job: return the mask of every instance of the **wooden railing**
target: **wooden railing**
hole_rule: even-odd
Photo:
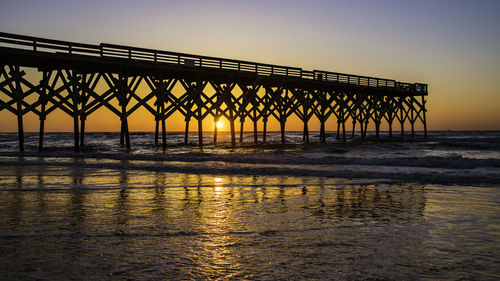
[[[51,52],[105,57],[126,59],[136,61],[144,61],[156,63],[162,63],[175,64],[190,67],[208,68],[226,70],[257,73],[257,75],[268,76],[283,76],[343,84],[355,85],[369,87],[378,87],[393,88],[427,93],[427,84],[398,82],[394,80],[332,72],[318,70],[308,71],[301,68],[284,66],[229,59],[173,52],[142,48],[103,43],[96,45],[55,40],[0,32],[0,46],[31,50],[37,52]]]
[[[188,54],[133,47],[102,43],[101,45],[103,56],[126,58],[132,60],[149,61],[154,62],[176,64],[192,67],[217,68],[218,69],[251,72],[266,76],[277,75],[295,77],[302,77],[302,68],[273,65],[237,60]]]

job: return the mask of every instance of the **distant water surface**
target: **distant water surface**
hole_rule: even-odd
[[[222,147],[207,146],[202,150],[194,146],[180,146],[183,135],[169,135],[169,146],[166,151],[152,144],[153,133],[132,134],[132,152],[118,146],[119,136],[115,133],[91,133],[87,135],[87,145],[80,154],[72,153],[72,134],[54,133],[46,135],[47,152],[36,153],[37,134],[27,134],[26,154],[18,154],[16,134],[0,134],[0,279],[78,280],[121,279],[254,279],[261,280],[316,279],[320,280],[343,279],[357,280],[374,279],[499,280],[500,256],[500,132],[432,132],[428,140],[421,137],[391,140],[339,143],[330,135],[328,144],[299,145],[300,133],[287,133],[290,145],[254,145],[246,143],[235,149],[228,148],[228,135],[222,136]],[[280,135],[272,132],[270,139],[275,143]]]

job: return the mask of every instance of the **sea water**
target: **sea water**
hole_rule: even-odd
[[[500,132],[430,132],[429,137],[384,137],[378,143],[370,133],[364,142],[356,139],[343,144],[332,135],[328,135],[326,144],[317,143],[317,132],[312,133],[313,144],[302,144],[301,132],[287,132],[287,145],[279,144],[279,133],[271,132],[268,137],[269,143],[253,145],[253,134],[245,134],[243,143],[231,149],[229,133],[220,133],[218,146],[213,146],[210,133],[205,134],[205,146],[182,145],[184,134],[167,134],[168,145],[165,150],[154,144],[154,133],[132,133],[132,150],[119,146],[119,133],[87,133],[85,145],[80,153],[73,153],[73,135],[66,133],[48,133],[45,137],[45,152],[37,152],[38,134],[26,134],[26,153],[17,153],[17,134],[0,133],[0,279],[77,280],[123,280],[232,279],[287,280],[291,279],[344,280],[383,279],[496,280],[500,278]]]

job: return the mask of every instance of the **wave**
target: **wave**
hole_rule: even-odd
[[[290,176],[295,177],[317,177],[351,179],[370,179],[378,182],[387,180],[401,182],[411,182],[441,184],[482,185],[499,186],[500,171],[496,168],[483,168],[463,169],[464,164],[459,164],[460,169],[451,169],[440,167],[427,167],[405,166],[392,162],[393,166],[377,163],[380,159],[367,160],[363,159],[350,159],[354,162],[362,162],[366,164],[334,164],[323,161],[307,163],[283,163],[272,157],[267,159],[274,159],[275,163],[246,163],[240,159],[236,161],[230,158],[223,158],[229,161],[220,161],[220,155],[214,158],[203,156],[184,155],[183,161],[162,160],[147,158],[143,155],[102,155],[91,157],[79,155],[80,161],[75,161],[75,158],[27,157],[0,157],[0,166],[23,166],[46,167],[53,166],[74,169],[88,168],[93,169],[103,169],[136,170],[162,172],[222,175]],[[442,161],[452,163],[456,161],[460,162],[460,157],[453,160],[445,160],[441,159],[435,163]],[[199,159],[204,157],[204,161],[193,161]],[[426,162],[424,157],[420,162]],[[299,162],[300,158],[294,161]]]
[[[419,157],[411,156],[389,157],[367,157],[345,156],[334,156],[328,155],[322,152],[314,152],[297,154],[291,153],[284,153],[280,151],[273,152],[239,153],[236,152],[221,154],[197,152],[183,153],[147,153],[137,154],[91,153],[56,152],[46,153],[13,153],[0,152],[0,156],[59,158],[124,160],[135,161],[152,161],[185,162],[189,163],[196,162],[211,162],[215,161],[229,163],[254,164],[280,164],[303,165],[348,165],[413,167],[458,169],[490,168],[500,168],[500,159],[494,158],[479,159],[477,158],[469,158],[456,154],[450,154],[443,156],[427,156]]]

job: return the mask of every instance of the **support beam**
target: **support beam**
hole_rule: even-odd
[[[245,119],[244,118],[240,118],[240,130],[239,143],[241,144],[243,141],[244,127],[244,123]]]
[[[326,136],[325,125],[325,121],[323,120],[321,120],[320,125],[320,141],[321,143],[325,143],[326,141]]]
[[[38,151],[41,152],[43,151],[44,132],[44,127],[45,115],[44,113],[41,114],[44,114],[39,117],[40,119],[39,134],[39,138]],[[43,107],[43,110],[41,111],[45,111],[45,106],[41,106]]]
[[[130,141],[130,137],[128,125],[127,111],[128,97],[128,87],[127,82],[128,78],[124,75],[120,74],[118,78],[118,87],[119,91],[118,93],[119,101],[121,108],[121,130],[120,143],[121,145],[125,144],[127,150],[131,149]]]
[[[198,122],[198,143],[199,147],[203,147],[203,127],[202,123],[203,119],[202,120],[201,114],[199,114],[197,120]],[[201,112],[201,109],[199,109],[199,113]]]
[[[162,125],[162,149],[165,150],[167,145],[166,134],[166,121],[164,117],[163,117],[161,121]]]
[[[304,121],[303,134],[303,142],[305,143],[309,143],[309,139],[308,122],[306,121]]]
[[[234,147],[236,146],[235,126],[234,122],[235,120],[233,116],[233,113],[231,109],[230,112],[230,116],[229,116],[231,135],[231,146]]]
[[[359,121],[360,131],[361,141],[363,141],[365,136],[364,125],[364,117],[362,113],[362,111],[360,111],[360,123]]]
[[[214,146],[217,146],[217,141],[218,129],[217,125],[219,118],[220,117],[216,116],[214,118],[214,134],[213,139],[214,139],[213,143],[214,141]]]
[[[39,120],[40,118],[39,136],[39,140],[38,151],[41,152],[43,151],[44,131],[45,122],[46,116],[46,110],[47,96],[46,98],[48,87],[48,81],[49,77],[50,77],[48,72],[44,71],[42,75],[43,79],[42,77],[41,86],[42,86],[40,95],[39,99],[41,107],[40,111]]]
[[[186,116],[185,121],[186,122],[185,127],[185,133],[184,142],[187,146],[188,142],[189,130],[190,116]]]
[[[198,145],[200,148],[203,147],[203,117],[202,113],[203,107],[202,95],[203,93],[202,84],[200,80],[198,79],[194,88],[196,92],[195,93],[196,102],[197,108],[197,114],[196,118],[198,122]]]
[[[285,144],[286,140],[285,139],[285,130],[286,118],[285,120],[281,120],[280,123],[281,139],[282,144]]]
[[[15,85],[15,90],[17,113],[18,135],[19,152],[24,152],[24,138],[23,117],[23,113],[22,102],[24,97],[23,96],[23,91],[21,87],[20,78],[21,73],[19,67],[20,66],[15,66],[14,69],[14,73],[11,73],[16,76]]]
[[[366,138],[368,123],[369,123],[368,120],[365,120],[363,134],[363,138]]]
[[[256,120],[253,120],[253,128],[254,140],[254,144],[257,144],[258,143],[258,139],[257,122]]]
[[[254,143],[255,144],[259,143],[258,142],[258,133],[257,120],[258,122],[257,113],[257,109],[258,105],[254,104],[252,104],[253,108],[253,118],[252,116],[253,125]]]
[[[158,145],[159,143],[159,115],[158,113],[155,117],[155,134],[154,141],[155,145]],[[157,106],[157,112],[159,111]]]
[[[414,110],[414,106],[413,97],[411,101],[410,105],[411,103],[410,112],[410,118],[411,130],[411,134],[413,138],[415,135],[414,122],[415,124]]]
[[[345,124],[345,120],[343,118],[342,124],[343,138],[343,142],[345,145],[346,141],[346,131]]]
[[[400,118],[401,130],[401,134],[403,137],[405,133],[404,129],[404,126],[405,118],[403,114],[404,109],[404,105],[402,102],[399,106]]]
[[[423,95],[421,96],[422,102],[422,109],[423,119],[424,133],[424,137],[426,138],[428,137],[427,132],[426,115],[426,101]]]
[[[80,117],[80,145],[82,148],[85,144],[85,125],[86,117],[82,112],[82,115]]]
[[[80,147],[86,146],[85,145],[85,124],[87,116],[85,111],[88,98],[88,95],[86,91],[87,75],[83,74],[81,78],[81,81],[82,85],[86,85],[80,87],[79,96],[79,101],[81,105],[80,116]]]
[[[230,121],[231,138],[231,146],[234,147],[236,146],[235,128],[234,120],[235,119],[231,118]]]
[[[356,123],[355,119],[353,119],[352,126],[352,139],[355,139],[355,133]]]
[[[79,126],[79,109],[78,107],[80,99],[79,96],[79,91],[77,83],[78,78],[76,73],[74,69],[71,72],[71,76],[69,77],[71,85],[71,92],[69,93],[71,97],[72,103],[73,124],[74,128],[74,148],[75,152],[79,152],[80,151],[80,147]]]
[[[338,140],[340,137],[340,123],[338,119],[337,122],[337,128],[336,139]]]
[[[266,143],[267,129],[267,119],[266,117],[263,121],[263,143]]]

